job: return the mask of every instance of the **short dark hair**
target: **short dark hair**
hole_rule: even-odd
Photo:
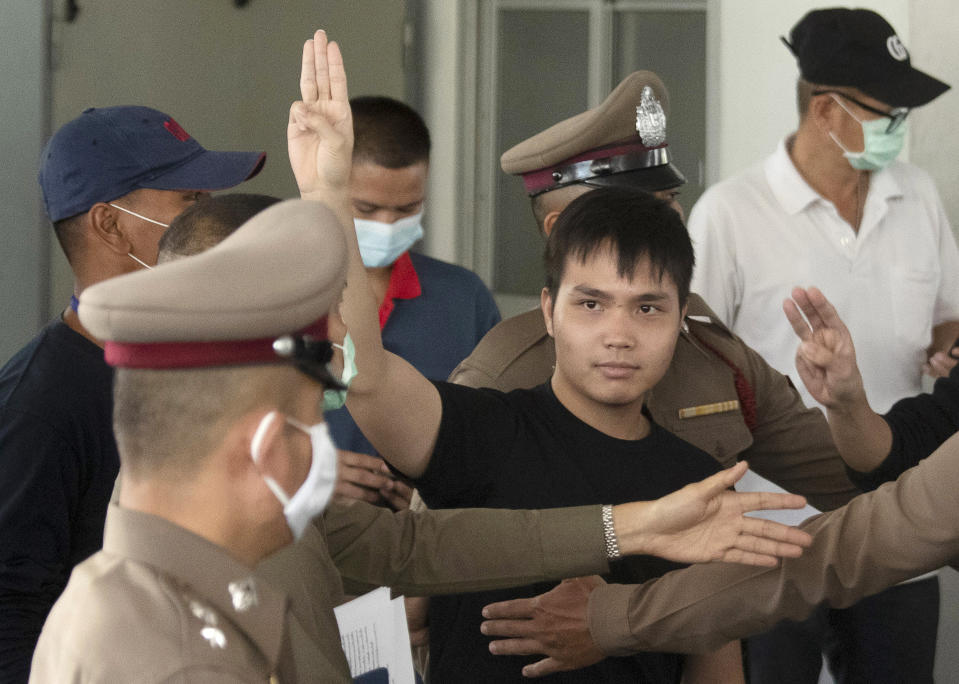
[[[279,198],[265,195],[241,193],[232,193],[224,195],[204,197],[193,204],[174,219],[159,241],[158,264],[182,257],[198,254],[219,243],[256,214],[279,201]]]
[[[405,168],[420,162],[429,162],[431,143],[428,128],[420,115],[409,106],[397,100],[383,96],[363,96],[350,99],[354,132],[354,162],[368,162],[391,169]]]
[[[800,120],[804,119],[808,111],[812,96],[813,91],[818,85],[810,83],[801,77],[797,81],[797,108]]]
[[[292,365],[279,364],[173,369],[117,368],[114,380],[113,424],[122,464],[128,475],[138,480],[165,472],[172,478],[186,480],[223,438],[231,425],[246,413],[259,408],[278,408],[285,412],[291,411],[298,396],[298,380],[303,377]]]
[[[677,287],[680,306],[684,305],[688,297],[694,261],[693,247],[683,220],[668,202],[636,188],[622,187],[602,187],[581,195],[562,211],[547,241],[545,253],[546,287],[554,304],[568,259],[577,258],[582,264],[594,253],[605,248],[612,248],[617,256],[618,275],[631,278],[640,260],[645,256],[659,279],[667,274]]]
[[[81,237],[84,226],[84,216],[86,215],[81,213],[76,215],[53,222],[54,231],[61,248],[71,265],[75,267],[74,260],[76,256],[76,252],[81,242]]]

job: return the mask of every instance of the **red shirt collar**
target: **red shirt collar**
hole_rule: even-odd
[[[379,309],[379,322],[382,330],[395,307],[394,300],[399,299],[413,299],[421,295],[422,291],[420,282],[408,251],[402,254],[392,265],[389,283],[384,299]]]

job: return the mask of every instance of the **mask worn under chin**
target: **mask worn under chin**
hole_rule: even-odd
[[[369,268],[389,266],[424,235],[421,223],[423,211],[414,215],[403,218],[393,223],[386,223],[364,219],[354,219],[359,248],[364,265]]]
[[[355,347],[349,332],[347,332],[341,345],[333,344],[333,346],[340,349],[343,355],[343,369],[341,375],[340,382],[344,385],[344,389],[328,389],[324,391],[323,400],[323,411],[329,411],[336,410],[345,405],[348,390],[353,378],[357,375],[357,368],[355,362]]]
[[[267,485],[283,506],[284,515],[295,540],[301,539],[311,520],[324,511],[332,495],[336,481],[337,461],[337,453],[329,434],[326,423],[307,425],[289,417],[283,417],[287,423],[309,435],[311,441],[312,461],[308,476],[291,498],[272,477],[261,475]],[[250,451],[254,463],[258,465],[263,441],[267,430],[278,415],[277,411],[272,411],[263,417],[251,441]]]
[[[864,149],[860,152],[852,152],[845,147],[831,131],[828,133],[834,142],[839,146],[849,163],[854,169],[868,171],[877,171],[884,168],[897,158],[904,144],[907,128],[907,121],[903,123],[891,133],[887,133],[888,121],[882,118],[871,120],[861,120],[851,113],[838,96],[833,96],[834,100],[840,105],[847,114],[860,123],[863,133]]]

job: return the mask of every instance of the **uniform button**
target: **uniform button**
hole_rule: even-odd
[[[852,239],[848,236],[843,236],[839,241],[841,246],[845,247],[849,245]]]
[[[258,600],[255,583],[253,577],[249,577],[241,580],[228,583],[228,590],[231,596],[234,609],[238,612],[245,612],[258,605]]]

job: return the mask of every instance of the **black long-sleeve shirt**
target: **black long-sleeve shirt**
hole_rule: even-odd
[[[893,480],[928,456],[946,440],[959,430],[959,366],[955,366],[947,378],[941,378],[936,381],[932,393],[925,393],[898,401],[883,417],[892,430],[893,440],[890,453],[878,467],[871,472],[863,473],[848,468],[850,477],[856,485],[866,490],[874,489],[884,482]]]

